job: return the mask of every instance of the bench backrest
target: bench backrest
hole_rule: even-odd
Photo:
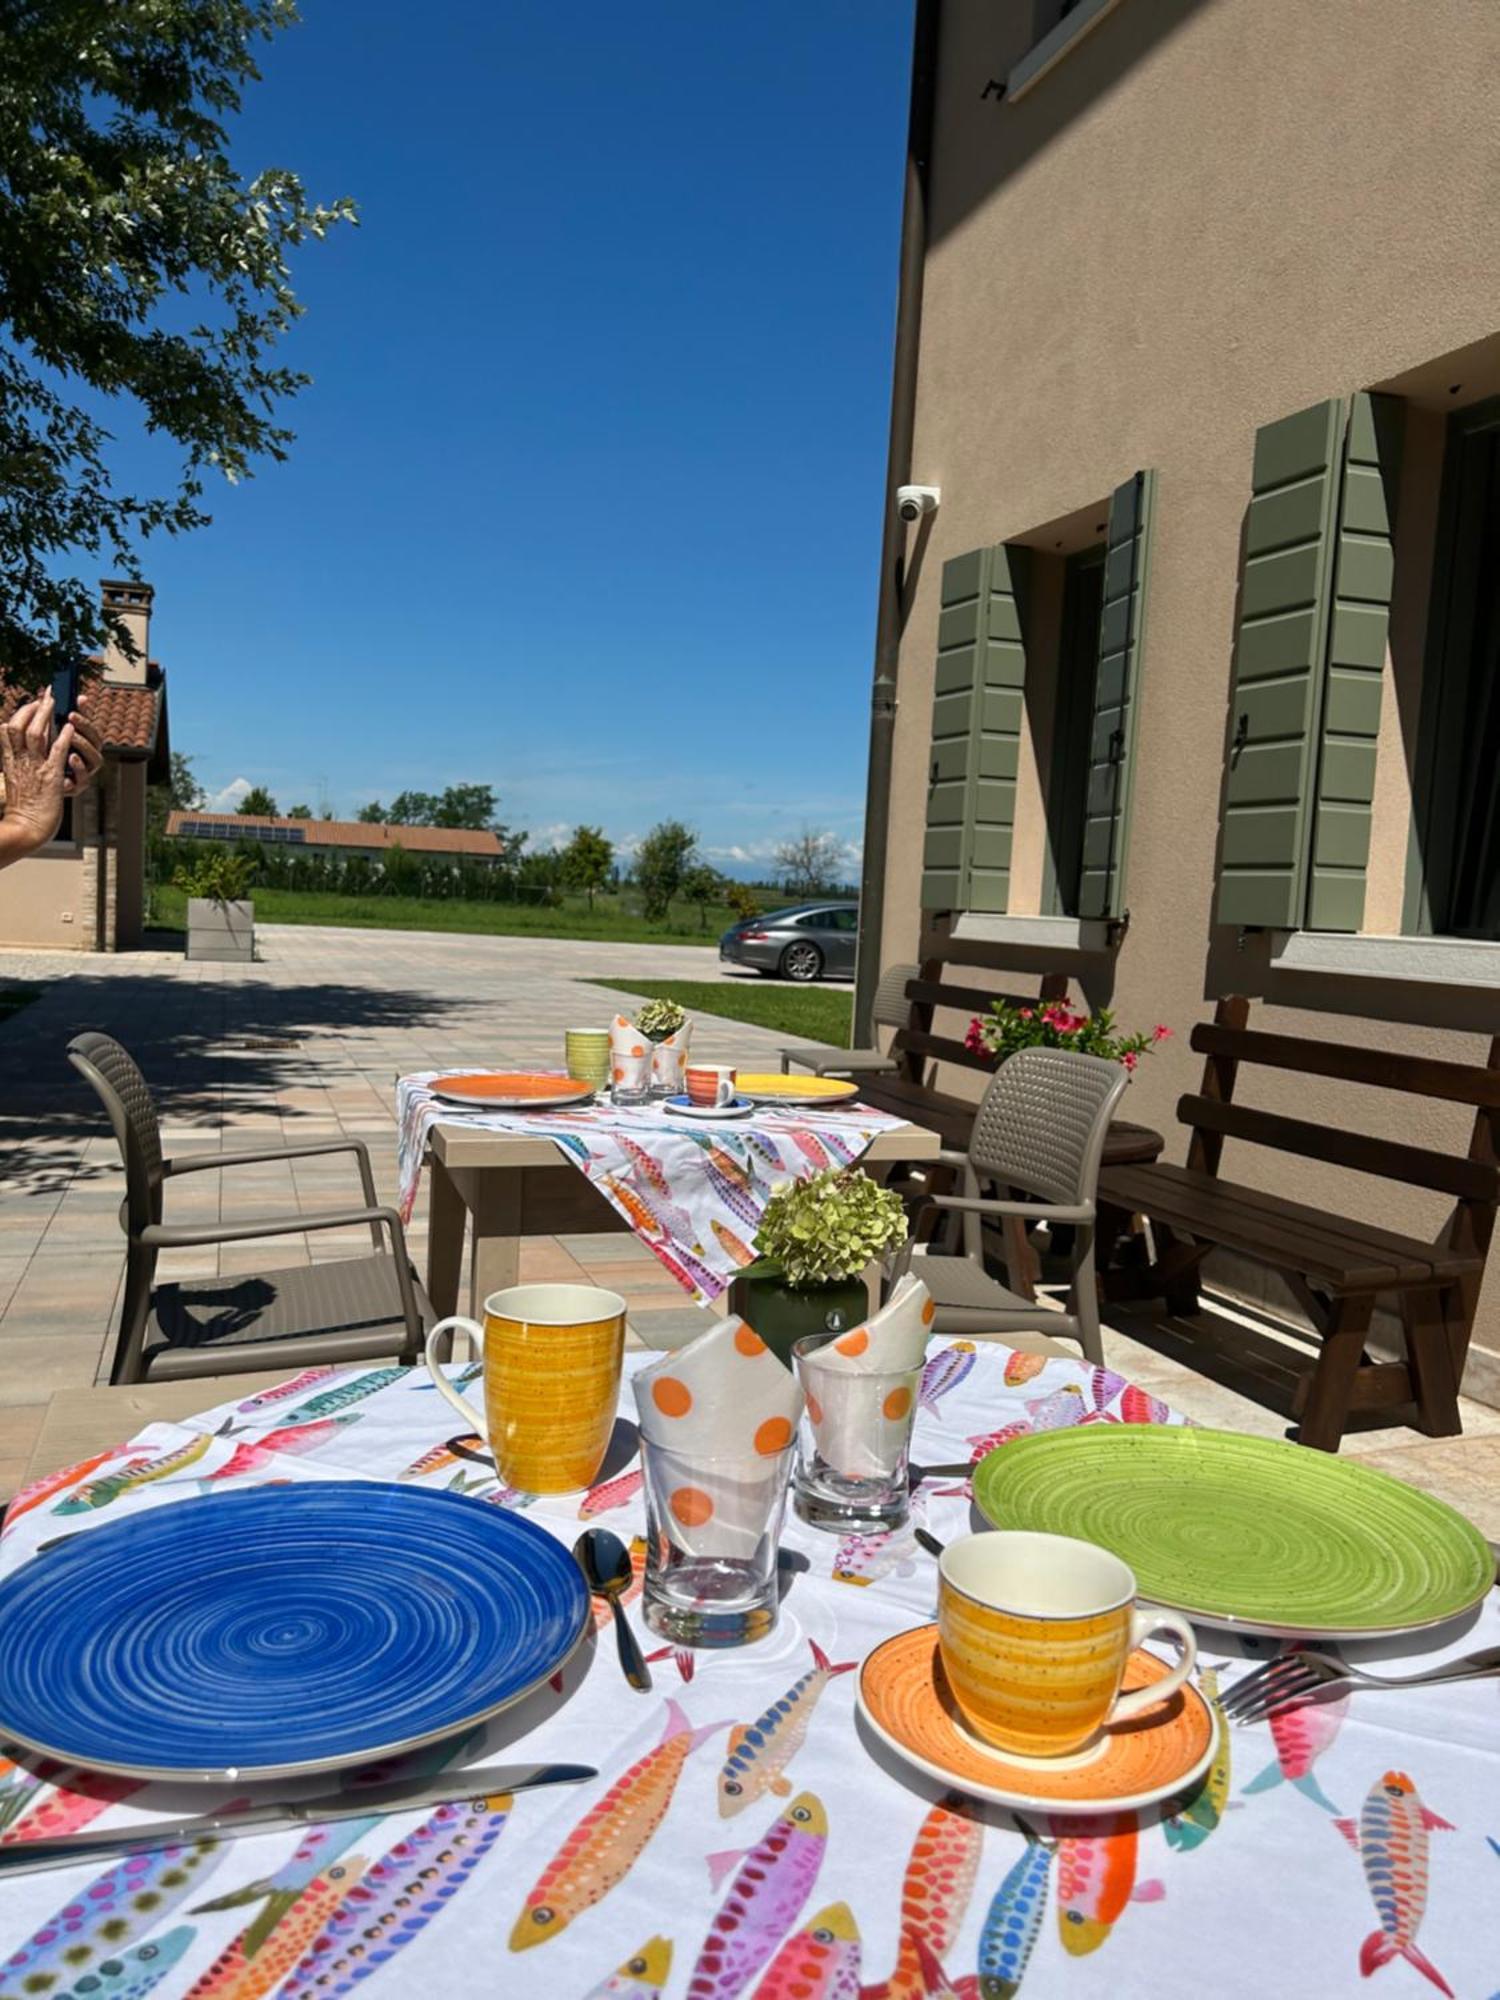
[[[987,1052],[970,1050],[961,1038],[933,1033],[933,1018],[939,1009],[954,1009],[972,1016],[985,1014],[998,998],[1017,1006],[1031,1006],[1068,998],[1068,979],[1065,973],[1049,973],[1041,978],[1039,990],[1031,993],[1004,992],[995,987],[950,982],[943,977],[946,966],[959,965],[971,976],[984,977],[984,970],[954,953],[925,958],[905,987],[909,1019],[895,1034],[891,1050],[901,1061],[903,1074],[915,1082],[922,1082],[928,1062],[946,1063],[988,1075],[996,1069],[995,1058]]]
[[[1500,1188],[1500,1036],[1491,1044],[1487,1065],[1454,1062],[1250,1029],[1248,999],[1234,996],[1219,1001],[1213,1021],[1193,1029],[1190,1046],[1207,1058],[1200,1091],[1180,1098],[1176,1115],[1193,1130],[1187,1164],[1200,1171],[1217,1174],[1226,1137],[1450,1195],[1457,1205],[1443,1236],[1452,1248],[1487,1250]],[[1465,1156],[1239,1105],[1232,1098],[1241,1066],[1250,1064],[1472,1106],[1476,1115]]]

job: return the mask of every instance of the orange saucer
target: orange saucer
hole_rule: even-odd
[[[857,1705],[868,1726],[899,1758],[967,1794],[1004,1806],[1062,1815],[1138,1809],[1188,1792],[1207,1771],[1215,1748],[1215,1722],[1206,1702],[1191,1684],[1131,1721],[1106,1730],[1097,1748],[1068,1759],[1046,1760],[1013,1757],[987,1748],[963,1725],[942,1670],[935,1624],[926,1625],[888,1640],[865,1658],[857,1684]],[[1124,1689],[1144,1686],[1165,1676],[1167,1665],[1140,1649],[1127,1662]]]

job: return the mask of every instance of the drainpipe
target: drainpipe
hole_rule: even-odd
[[[860,912],[861,920],[853,1012],[853,1045],[869,1042],[874,991],[882,968],[885,880],[905,561],[905,527],[896,514],[895,489],[911,482],[913,440],[923,281],[927,241],[927,203],[942,0],[917,0],[898,284],[889,447],[874,655]]]

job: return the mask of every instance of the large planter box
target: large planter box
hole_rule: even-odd
[[[191,960],[213,960],[225,962],[252,962],[254,957],[254,919],[253,902],[246,900],[222,902],[212,898],[189,898],[187,957]]]

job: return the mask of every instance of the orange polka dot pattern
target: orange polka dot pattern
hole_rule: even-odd
[[[673,1516],[684,1527],[700,1527],[712,1518],[714,1511],[713,1499],[705,1492],[692,1486],[684,1486],[676,1489],[670,1497],[669,1503]]]
[[[663,1415],[673,1418],[682,1417],[692,1408],[693,1400],[692,1393],[685,1384],[676,1377],[668,1376],[656,1380],[652,1385],[651,1392],[652,1400]]]
[[[633,1386],[643,1436],[664,1450],[685,1458],[768,1458],[792,1446],[803,1397],[796,1378],[744,1320],[731,1316],[708,1328],[699,1338],[636,1374]]]

